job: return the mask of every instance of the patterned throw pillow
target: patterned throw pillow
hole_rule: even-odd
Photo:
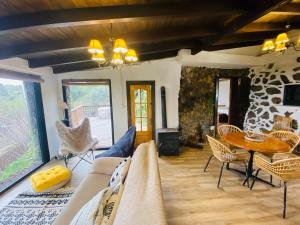
[[[115,188],[106,203],[106,205],[105,205],[100,213],[97,214],[101,215],[101,217],[99,216],[96,217],[95,224],[106,225],[112,225],[121,199],[124,188],[124,185],[120,182]]]
[[[100,213],[98,212],[103,212],[104,207],[105,207],[107,202],[110,198],[113,192],[113,188],[107,187],[101,191],[96,195],[79,210],[71,222],[70,225],[94,225],[95,223],[96,218],[99,218],[98,219],[103,217],[103,213],[98,214]]]
[[[112,188],[116,187],[121,181],[123,183],[127,175],[130,165],[131,161],[131,157],[129,157],[120,162],[120,163],[116,168],[111,177],[108,186]]]

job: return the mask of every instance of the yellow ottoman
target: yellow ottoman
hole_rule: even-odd
[[[70,170],[68,168],[58,165],[49,169],[42,171],[36,173],[31,176],[31,181],[33,190],[36,192],[48,192],[56,190],[65,185],[70,179],[72,174]]]

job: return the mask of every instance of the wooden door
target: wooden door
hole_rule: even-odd
[[[129,114],[129,125],[135,125],[137,131],[136,136],[135,147],[142,143],[147,142],[153,139],[153,116],[152,98],[153,100],[152,85],[150,84],[129,84],[128,88],[129,90],[129,105],[128,109],[130,110]]]

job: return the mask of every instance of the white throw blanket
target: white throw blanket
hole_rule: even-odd
[[[89,120],[88,118],[84,118],[80,124],[76,127],[72,128],[66,127],[61,121],[57,121],[56,124],[57,129],[60,140],[60,153],[64,155],[66,155],[70,153],[77,155],[83,154],[90,150],[90,149],[94,149],[97,143],[98,143],[97,139],[92,138],[91,133]]]

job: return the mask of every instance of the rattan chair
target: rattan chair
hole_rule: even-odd
[[[283,218],[285,218],[286,214],[286,202],[287,186],[287,182],[300,179],[300,157],[287,159],[280,160],[272,163],[257,155],[255,155],[254,161],[256,166],[258,169],[254,178],[250,189],[252,190],[258,175],[261,170],[279,179],[279,180],[284,182],[284,193],[283,200],[284,198],[283,207]]]
[[[237,132],[244,132],[241,129],[233,125],[222,125],[218,127],[218,133],[221,139],[222,139],[223,136],[230,133]]]
[[[288,153],[274,153],[276,154],[268,153],[267,153],[262,154],[269,158],[271,163],[277,160],[285,159],[289,158],[293,158],[298,157],[292,153],[293,151],[299,143],[300,141],[300,139],[298,135],[292,132],[288,131],[273,131],[275,132],[271,132],[270,135],[283,141],[287,143],[290,147],[290,149]],[[270,181],[272,184],[272,174],[270,177]]]
[[[299,143],[300,141],[300,136],[290,131],[273,131],[275,132],[271,132],[270,135],[281,140],[285,142],[290,146],[290,150],[289,153],[292,153],[293,151]]]
[[[220,183],[224,166],[225,163],[243,163],[246,169],[247,167],[247,162],[249,158],[249,154],[247,152],[243,153],[235,153],[231,151],[228,147],[219,141],[207,135],[208,141],[210,146],[213,153],[213,157],[217,158],[222,164],[219,177],[218,183],[217,187],[219,188]]]
[[[224,145],[225,145],[233,151],[236,152],[234,151],[239,150],[235,147],[233,147],[228,144],[225,141],[224,143],[222,137],[227,134],[234,132],[244,132],[241,129],[233,125],[229,125],[225,124],[227,125],[222,125],[218,127],[218,134],[220,137],[220,138]],[[204,169],[204,172],[206,172],[206,170],[210,162],[213,157],[213,153],[208,159],[208,160]],[[229,164],[227,164],[227,169],[229,169]]]

